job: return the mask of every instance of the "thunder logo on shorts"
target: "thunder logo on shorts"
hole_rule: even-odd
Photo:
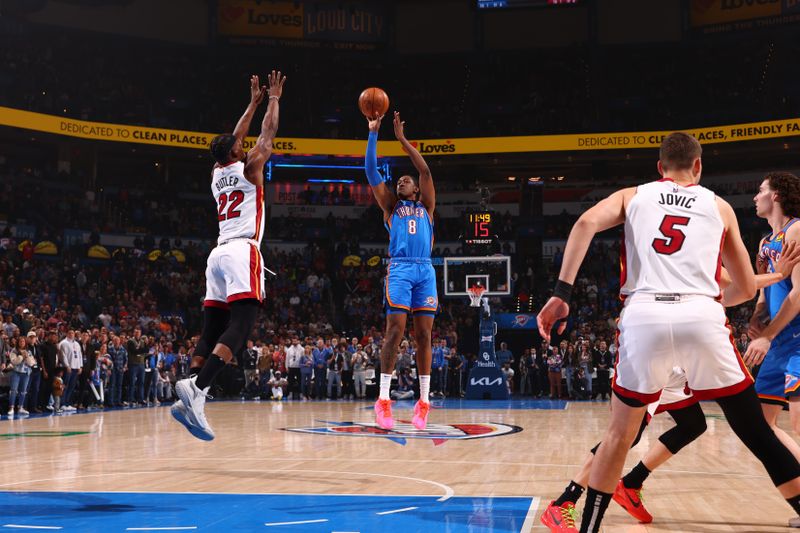
[[[387,313],[411,313],[434,315],[438,308],[435,272],[430,259],[434,239],[432,219],[424,206],[420,201],[399,200],[385,225],[390,234],[389,253],[390,260],[386,273],[384,296]]]

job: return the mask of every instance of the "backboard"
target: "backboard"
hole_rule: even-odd
[[[493,256],[469,257],[445,257],[443,266],[444,278],[444,297],[468,297],[467,288],[478,284],[486,288],[485,296],[508,296],[511,292],[511,264],[509,256],[497,255]]]

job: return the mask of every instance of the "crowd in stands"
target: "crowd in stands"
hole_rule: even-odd
[[[164,257],[152,260],[140,249],[98,263],[81,259],[78,247],[68,248],[56,260],[24,255],[10,238],[0,241],[0,334],[0,390],[8,386],[8,415],[46,410],[65,411],[95,407],[154,405],[171,399],[174,382],[186,375],[199,330],[204,258],[199,249],[187,254],[184,264]],[[222,396],[233,391],[249,398],[362,398],[374,395],[374,376],[380,372],[383,321],[380,285],[382,266],[331,269],[324,251],[310,244],[301,252],[266,252],[265,261],[279,273],[267,283],[267,297],[248,346],[235,363],[245,372],[223,387]],[[613,364],[615,319],[618,314],[618,247],[597,241],[575,284],[569,328],[563,338],[539,345],[534,331],[528,348],[502,346],[497,355],[514,393],[541,397],[585,399],[608,396],[609,371]],[[461,302],[447,302],[435,323],[432,391],[437,395],[458,397],[464,394],[466,377],[476,358],[476,321]],[[545,268],[546,281],[534,279],[533,269],[514,275],[520,303],[536,309],[546,300],[563,258],[559,250]],[[399,348],[395,397],[402,398],[413,394],[416,378],[413,334]],[[746,327],[752,308],[742,305],[730,312],[735,335],[746,348]],[[504,310],[502,302],[494,302],[496,311]]]
[[[54,391],[63,387],[60,409],[84,408],[93,405],[131,405],[168,400],[175,380],[183,376],[200,327],[205,260],[212,241],[182,244],[179,239],[158,243],[151,236],[163,224],[158,205],[149,206],[141,220],[144,236],[135,240],[133,248],[119,248],[109,260],[87,260],[86,249],[97,241],[97,227],[87,243],[61,243],[58,229],[82,227],[104,219],[88,194],[40,194],[55,182],[25,174],[3,183],[0,212],[9,225],[0,238],[0,308],[4,337],[0,346],[0,389],[9,386],[9,401],[26,410],[59,409]],[[304,244],[293,252],[265,246],[264,263],[278,275],[267,277],[267,297],[253,333],[254,351],[239,359],[248,377],[238,387],[249,397],[362,397],[372,393],[369,377],[379,371],[379,354],[384,324],[382,309],[383,262],[368,261],[382,250],[361,250],[361,242],[386,239],[374,207],[360,219],[314,219],[270,218],[268,236]],[[618,234],[608,234],[596,241],[576,282],[565,346],[557,339],[552,347],[541,347],[532,331],[530,348],[515,345],[506,369],[515,393],[559,397],[603,397],[606,380],[603,358],[595,355],[603,343],[613,355],[615,320],[619,312],[619,263]],[[434,339],[446,341],[434,362],[434,391],[457,396],[464,392],[464,381],[474,360],[476,322],[463,303],[443,300],[443,309],[435,324]],[[514,265],[512,299],[492,302],[496,312],[517,308],[534,311],[543,304],[557,276],[564,253],[560,249],[543,265]],[[21,221],[35,226],[39,237],[56,240],[60,254],[50,257],[33,254],[33,248],[12,237],[10,226]],[[407,395],[415,386],[413,339],[401,353],[396,394]],[[176,202],[178,220],[212,220],[209,205]],[[739,222],[752,251],[764,224],[742,211]],[[744,333],[752,308],[747,304],[728,311],[737,339]],[[545,218],[545,227],[564,236],[576,218],[566,214]],[[69,360],[59,351],[72,329],[81,355]],[[129,347],[138,327],[146,349],[133,364]],[[285,362],[296,337],[306,357],[299,366]],[[514,218],[503,216],[504,236],[513,236]],[[437,225],[437,232],[458,231],[445,220]],[[24,209],[37,200],[47,202],[43,209]],[[127,353],[127,361],[115,346],[116,338]],[[325,227],[331,232],[315,238],[313,232]],[[182,251],[182,261],[167,252],[176,249]],[[351,265],[343,259],[354,254],[359,260]],[[153,258],[150,252],[159,248],[165,253]],[[564,374],[566,389],[556,376]]]

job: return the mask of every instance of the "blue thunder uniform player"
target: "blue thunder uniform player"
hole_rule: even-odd
[[[435,316],[438,304],[435,273],[430,259],[433,242],[433,223],[429,214],[421,202],[414,200],[398,200],[390,219],[384,223],[389,233],[389,264],[386,275],[384,296],[387,314],[412,312],[414,316],[423,315]]]
[[[376,422],[381,428],[390,429],[394,426],[389,391],[399,345],[405,333],[408,313],[412,315],[420,393],[420,399],[415,405],[412,423],[417,429],[425,429],[430,406],[429,399],[432,352],[431,337],[434,316],[438,307],[435,272],[430,257],[434,238],[433,217],[435,206],[435,191],[430,170],[424,159],[404,135],[404,124],[396,111],[393,122],[395,135],[419,174],[417,180],[408,174],[401,177],[394,192],[389,189],[377,169],[377,137],[382,117],[368,117],[369,135],[365,165],[367,176],[378,204],[382,208],[384,225],[389,232],[389,262],[385,279],[384,294],[387,316],[387,324],[381,354],[381,369],[379,397],[375,404]]]
[[[777,424],[778,417],[788,401],[791,426],[795,436],[800,435],[800,397],[798,393],[800,376],[800,270],[795,266],[789,267],[790,256],[795,254],[800,237],[800,178],[788,172],[771,172],[765,176],[754,199],[756,215],[768,222],[772,230],[771,235],[762,240],[759,250],[759,272],[765,265],[770,271],[780,270],[783,280],[762,291],[750,322],[749,334],[752,339],[744,356],[745,363],[752,364],[764,361],[757,377],[756,389],[761,399],[764,418],[782,443],[790,450],[796,459],[800,461],[800,446],[795,439]],[[800,527],[800,516],[790,519],[790,527]],[[769,318],[769,324],[764,323],[764,317]]]
[[[772,341],[768,352],[759,371],[756,382],[756,390],[762,402],[784,406],[788,403],[787,397],[800,395],[800,314],[789,322]],[[775,263],[780,257],[784,247],[786,232],[800,219],[794,218],[789,220],[778,233],[767,236],[763,239],[759,253],[759,258],[766,263],[768,272],[775,272]],[[764,288],[764,300],[770,319],[774,320],[784,302],[794,286],[789,278]]]

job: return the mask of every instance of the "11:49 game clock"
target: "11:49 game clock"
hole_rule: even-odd
[[[463,241],[465,245],[489,245],[493,243],[495,236],[493,229],[493,214],[488,211],[480,211],[476,212],[468,212],[464,214],[464,222]]]

